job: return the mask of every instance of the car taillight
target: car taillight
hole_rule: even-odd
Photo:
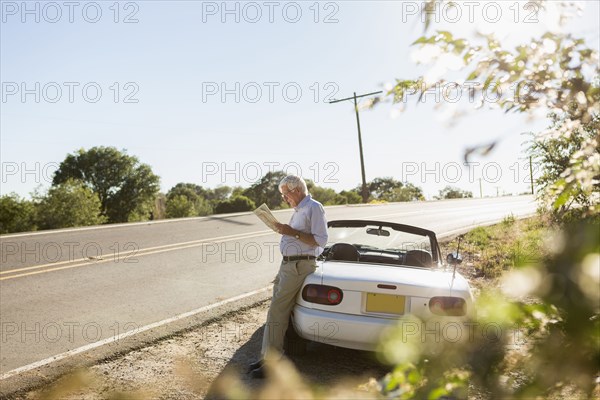
[[[429,308],[432,313],[436,315],[453,316],[462,316],[466,315],[466,303],[463,298],[455,297],[440,297],[432,297],[429,302]]]
[[[335,305],[340,304],[343,298],[343,294],[342,290],[336,287],[329,286],[325,285],[321,285],[309,284],[304,287],[302,293],[302,297],[304,301],[325,305]]]

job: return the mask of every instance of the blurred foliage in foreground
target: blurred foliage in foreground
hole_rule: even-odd
[[[403,331],[404,323],[381,345],[388,361],[397,365],[385,381],[388,392],[398,398],[439,398],[443,396],[465,397],[470,385],[470,396],[476,394],[483,398],[596,398],[600,393],[599,371],[600,362],[600,224],[597,216],[563,226],[543,227],[538,218],[520,223],[523,229],[513,230],[517,222],[508,219],[495,227],[477,228],[465,236],[475,257],[474,267],[479,270],[486,261],[490,269],[496,258],[495,268],[488,274],[477,302],[478,318],[462,334],[468,334],[468,340],[453,343],[454,336],[441,334],[441,343],[427,343]],[[499,240],[497,235],[502,233],[513,235]]]
[[[395,103],[404,103],[408,95],[416,95],[419,101],[429,92],[442,93],[442,102],[436,106],[447,105],[452,113],[452,121],[470,111],[468,106],[461,110],[456,103],[456,91],[468,91],[468,97],[475,100],[475,110],[482,108],[486,103],[493,109],[522,113],[534,117],[540,113],[549,117],[548,128],[542,132],[532,133],[529,152],[541,166],[542,176],[538,182],[540,199],[552,207],[559,216],[570,209],[582,206],[591,213],[597,211],[600,197],[600,67],[598,51],[586,44],[584,40],[564,31],[560,27],[570,16],[582,13],[577,2],[536,0],[509,6],[535,11],[535,20],[553,27],[555,16],[557,28],[510,48],[501,42],[494,32],[477,32],[471,37],[457,37],[449,30],[439,30],[433,34],[427,34],[434,21],[438,22],[440,10],[455,7],[459,8],[461,3],[438,0],[428,0],[422,3],[422,19],[425,23],[425,35],[414,41],[415,51],[414,56],[418,63],[432,66],[419,78],[399,79],[388,93]],[[474,153],[488,154],[496,143],[466,149],[465,162]],[[455,83],[447,78],[460,73],[465,73]]]
[[[386,392],[398,398],[438,398],[448,395],[462,397],[466,395],[467,382],[480,389],[483,396],[493,398],[600,398],[600,226],[598,217],[600,196],[600,70],[598,52],[583,40],[559,29],[546,32],[509,49],[494,33],[479,33],[470,38],[456,37],[452,32],[443,30],[427,35],[438,9],[452,7],[453,1],[429,0],[421,4],[425,35],[414,41],[419,61],[432,67],[417,79],[398,79],[390,93],[396,103],[404,101],[407,94],[417,94],[419,99],[428,91],[448,87],[451,70],[466,73],[460,82],[469,83],[469,95],[480,100],[475,109],[482,108],[486,95],[493,94],[492,108],[534,115],[540,111],[549,118],[548,129],[531,135],[529,152],[543,169],[538,182],[539,200],[552,217],[554,236],[539,255],[525,263],[513,261],[524,249],[510,238],[494,237],[487,228],[478,228],[466,236],[479,252],[488,250],[481,267],[489,277],[501,275],[501,291],[484,290],[479,298],[477,329],[467,343],[426,346],[421,342],[409,343],[398,341],[406,336],[401,328],[382,345],[390,360],[397,365],[386,381]],[[516,7],[539,10],[535,17],[549,18],[545,11],[553,9],[560,25],[571,15],[582,12],[574,2],[533,1]],[[493,144],[467,149],[465,161],[474,153],[488,154],[493,148]],[[494,325],[501,334],[493,342],[482,327]],[[529,239],[540,238],[539,228],[534,228]],[[487,246],[495,246],[503,251],[489,251]],[[453,116],[457,117],[466,112],[457,109]]]

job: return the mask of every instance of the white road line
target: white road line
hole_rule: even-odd
[[[272,290],[273,284],[266,287],[249,292],[203,307],[154,323],[142,327],[131,331],[125,332],[116,336],[99,341],[38,361],[22,367],[17,368],[0,375],[0,381],[21,373],[35,369],[59,360],[97,348],[101,346],[121,340],[130,336],[156,328],[201,313],[209,311],[213,309],[263,292]]]

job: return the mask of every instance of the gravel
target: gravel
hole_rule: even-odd
[[[261,380],[253,380],[243,372],[248,364],[257,359],[269,302],[265,301],[246,309],[234,312],[191,331],[165,339],[147,347],[127,353],[84,370],[76,371],[60,379],[48,387],[26,393],[20,398],[27,399],[51,398],[92,400],[109,398],[120,399],[191,399],[216,398],[220,387],[239,388],[238,396],[251,398],[265,390],[266,384]],[[344,349],[312,342],[306,355],[292,358],[291,363],[286,362],[278,373],[290,367],[284,379],[287,383],[296,376],[302,377],[301,382],[306,387],[318,384],[330,387],[339,382],[345,382],[342,386],[367,395],[366,390],[387,373],[388,369],[377,361],[373,353]]]

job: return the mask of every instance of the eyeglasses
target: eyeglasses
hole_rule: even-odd
[[[296,190],[297,189],[294,189],[290,190],[284,193],[284,192],[281,193],[281,197],[285,199],[290,193]]]

